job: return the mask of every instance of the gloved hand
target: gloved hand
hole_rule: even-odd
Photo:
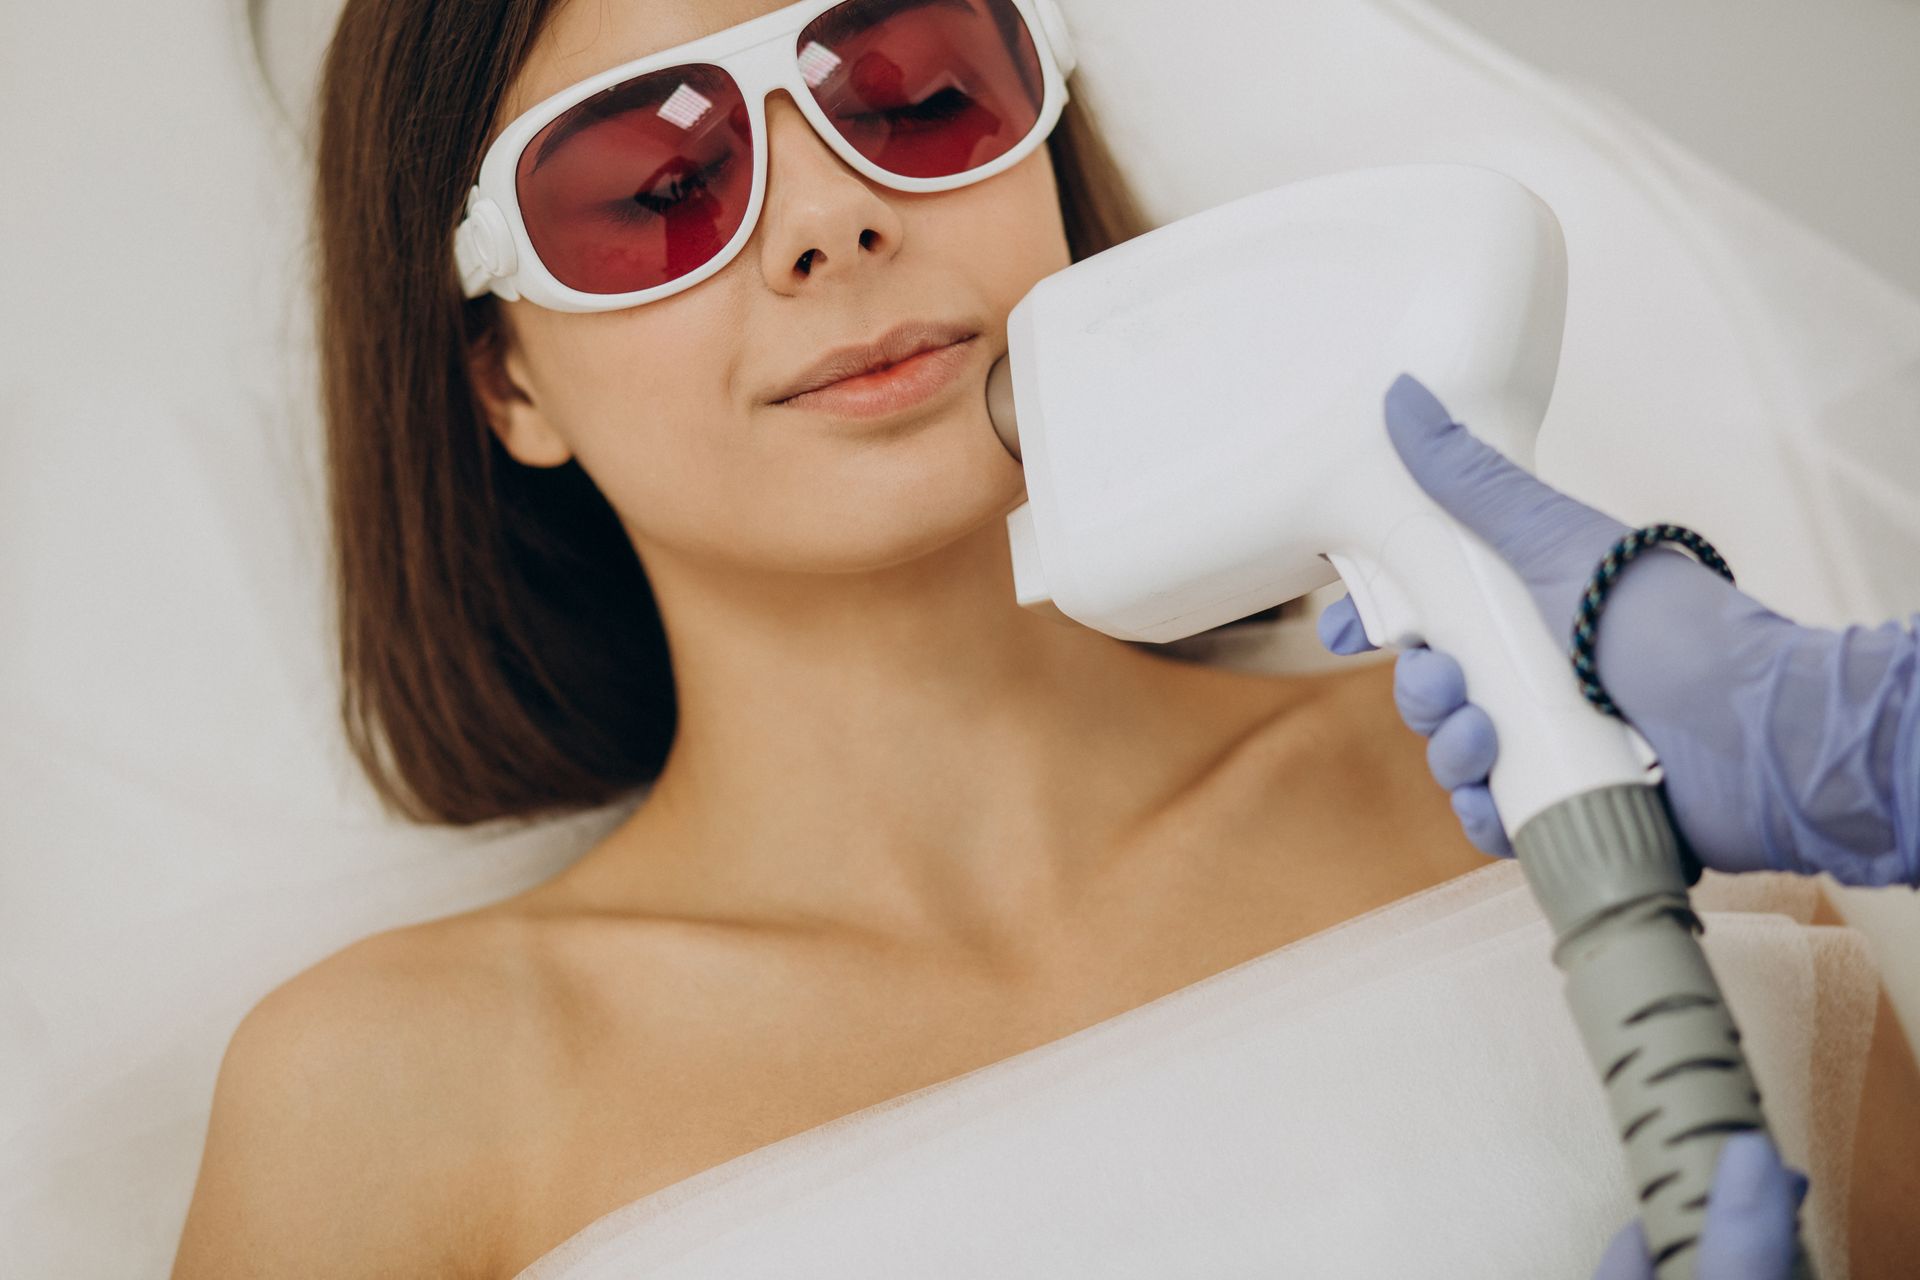
[[[1809,1185],[1804,1175],[1785,1167],[1765,1134],[1750,1132],[1732,1136],[1722,1149],[1705,1213],[1704,1226],[1697,1247],[1696,1280],[1789,1280],[1794,1260],[1798,1210]],[[1594,1280],[1653,1280],[1654,1271],[1640,1224],[1637,1219],[1616,1235],[1599,1264]]]
[[[1701,864],[1723,871],[1767,869],[1830,873],[1847,884],[1920,884],[1920,638],[1897,622],[1835,631],[1800,626],[1770,611],[1682,552],[1658,546],[1642,553],[1616,580],[1599,621],[1594,659],[1602,685],[1659,756],[1674,820]],[[1425,491],[1512,565],[1525,584],[1556,645],[1568,644],[1578,602],[1597,564],[1628,527],[1546,485],[1455,424],[1423,384],[1403,374],[1385,396],[1386,429],[1403,462]],[[1399,655],[1395,699],[1407,724],[1430,737],[1429,761],[1471,840],[1486,852],[1509,857],[1512,852],[1485,784],[1498,748],[1492,722],[1468,697],[1458,664],[1444,654],[1418,647]],[[1322,641],[1337,654],[1371,649],[1349,596],[1328,607],[1319,622]]]

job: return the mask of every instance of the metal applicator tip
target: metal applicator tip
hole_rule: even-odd
[[[991,369],[986,386],[986,398],[989,415],[996,434],[1005,449],[1017,461],[1021,459],[1017,421],[1012,381],[1008,356],[1002,356]]]

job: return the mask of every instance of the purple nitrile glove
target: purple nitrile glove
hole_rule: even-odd
[[[1723,871],[1772,869],[1831,874],[1845,884],[1920,884],[1920,637],[1898,622],[1836,631],[1800,626],[1767,609],[1682,552],[1657,546],[1625,568],[1606,599],[1594,655],[1601,683],[1660,758],[1673,817],[1701,864]],[[1401,459],[1426,493],[1515,567],[1556,643],[1568,644],[1578,603],[1597,564],[1628,527],[1548,486],[1473,436],[1416,379],[1402,374],[1385,396],[1386,429]],[[1456,663],[1414,648],[1400,655],[1395,696],[1409,725],[1432,736],[1428,758],[1474,843],[1489,853],[1510,853],[1485,781],[1495,752],[1491,721],[1469,704]],[[1323,641],[1337,654],[1370,649],[1349,597],[1328,608],[1319,622]]]
[[[1696,1280],[1790,1280],[1798,1232],[1797,1213],[1809,1185],[1804,1175],[1784,1166],[1766,1134],[1757,1131],[1732,1135],[1721,1150],[1697,1248]],[[1653,1280],[1655,1273],[1640,1223],[1636,1220],[1615,1236],[1600,1263],[1593,1280]]]

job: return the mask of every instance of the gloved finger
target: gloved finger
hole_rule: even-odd
[[[1545,484],[1454,421],[1430,390],[1405,372],[1390,387],[1384,400],[1387,432],[1403,463],[1428,495],[1479,536],[1513,566],[1530,587],[1551,583],[1573,571],[1584,575],[1611,541],[1627,531],[1625,525]],[[1570,543],[1580,550],[1568,561]]]
[[[1733,1135],[1722,1149],[1703,1222],[1696,1275],[1703,1280],[1788,1280],[1794,1259],[1798,1209],[1808,1187],[1805,1176],[1784,1166],[1767,1135],[1757,1131]]]
[[[1594,1280],[1653,1280],[1652,1263],[1639,1219],[1634,1219],[1613,1237],[1594,1274]]]
[[[1468,703],[1459,707],[1443,720],[1428,742],[1427,757],[1430,770],[1441,786],[1450,791],[1469,784],[1485,783],[1497,756],[1497,737],[1493,723],[1485,711],[1477,705]]]
[[[1449,715],[1467,703],[1467,694],[1464,674],[1456,661],[1448,655],[1423,646],[1415,646],[1402,651],[1396,661],[1394,688],[1396,705],[1404,722],[1418,733],[1431,736]]]
[[[1372,650],[1378,647],[1368,641],[1361,621],[1351,596],[1343,596],[1325,609],[1318,620],[1317,630],[1323,645],[1335,654],[1349,655]]]
[[[1493,857],[1512,858],[1515,854],[1500,818],[1489,788],[1483,785],[1470,784],[1452,790],[1450,794],[1453,810],[1470,842],[1483,852]]]

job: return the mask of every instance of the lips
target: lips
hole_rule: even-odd
[[[768,402],[778,403],[837,382],[899,363],[923,352],[950,345],[973,336],[977,331],[963,325],[933,321],[912,321],[897,325],[872,342],[833,350],[804,370],[794,379],[773,393]]]

